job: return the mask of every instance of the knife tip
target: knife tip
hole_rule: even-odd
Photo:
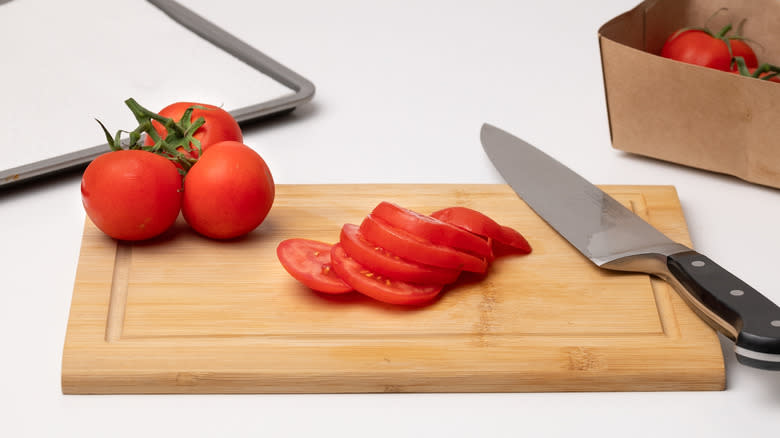
[[[481,127],[480,132],[480,140],[484,147],[486,137],[492,132],[494,132],[499,129],[498,128],[486,122],[484,122]]]

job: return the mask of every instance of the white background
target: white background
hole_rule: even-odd
[[[313,101],[286,117],[245,130],[245,142],[263,154],[278,183],[502,183],[482,151],[477,137],[482,122],[489,122],[529,140],[597,184],[656,184],[676,186],[695,247],[780,303],[777,249],[780,245],[780,190],[757,186],[729,177],[622,153],[611,148],[596,32],[601,24],[636,5],[635,0],[569,1],[309,1],[257,2],[192,0],[185,3],[222,27],[313,81],[318,91]],[[0,436],[580,436],[584,435],[619,436],[775,436],[780,428],[780,374],[753,370],[737,364],[726,340],[727,390],[718,392],[511,394],[231,395],[185,396],[62,396],[60,386],[61,355],[84,218],[77,175],[0,195]],[[34,113],[15,118],[13,128],[43,135]],[[92,120],[95,110],[73,98],[66,112]],[[85,20],[89,12],[72,8],[61,20]],[[35,41],[58,37],[41,28],[28,37]],[[0,150],[13,157],[23,145],[3,143]],[[240,94],[243,83],[226,78],[230,93]],[[14,0],[0,6],[0,17],[16,4],[33,0]],[[4,55],[0,79],[6,78],[12,61]],[[79,36],[85,28],[75,25],[68,30]],[[93,85],[115,84],[98,76]],[[142,24],[144,15],[127,17]],[[38,1],[39,8],[56,2]]]

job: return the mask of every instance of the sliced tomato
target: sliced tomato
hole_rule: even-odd
[[[285,270],[293,277],[311,289],[321,292],[332,294],[338,294],[350,292],[354,289],[341,279],[332,268],[331,255],[332,245],[326,243],[308,239],[295,238],[282,241],[277,248],[277,256]]]
[[[347,255],[341,244],[337,244],[332,247],[331,256],[334,271],[356,290],[365,295],[385,303],[405,305],[416,305],[428,302],[435,298],[442,291],[443,285],[421,285],[390,279],[374,273]]]
[[[451,269],[462,270],[473,272],[484,273],[487,268],[487,260],[447,246],[436,244],[414,235],[400,228],[394,227],[383,220],[369,214],[362,222],[359,229],[365,238],[370,242],[385,249],[398,256],[405,259],[428,265]]]
[[[466,207],[456,206],[437,211],[431,214],[432,217],[459,227],[483,237],[490,238],[497,242],[508,246],[516,250],[521,253],[529,253],[533,250],[522,234],[510,227],[501,225],[486,215],[478,211]]]
[[[385,221],[392,226],[403,229],[411,234],[421,237],[433,243],[444,245],[485,257],[490,255],[491,249],[486,240],[464,230],[430,216],[424,215],[388,202],[383,201],[374,208],[372,215]]]
[[[340,243],[344,250],[350,257],[376,274],[396,280],[407,282],[425,284],[446,284],[454,282],[458,278],[460,271],[453,269],[449,269],[426,265],[404,259],[368,241],[359,230],[358,226],[354,224],[345,224],[342,228],[340,236]]]
[[[495,259],[497,255],[495,249],[496,244],[495,243],[494,239],[490,237],[486,237],[487,244],[491,247],[491,251],[489,255],[486,259],[487,259],[488,263],[492,263]]]

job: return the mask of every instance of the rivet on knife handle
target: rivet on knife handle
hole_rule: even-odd
[[[720,330],[735,341],[737,358],[741,363],[762,369],[780,370],[780,307],[750,286],[705,256],[694,251],[689,251],[668,256],[667,266],[670,272],[695,298],[701,304],[731,326],[732,329]]]

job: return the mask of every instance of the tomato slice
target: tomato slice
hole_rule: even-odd
[[[482,273],[487,270],[487,260],[447,246],[435,244],[389,224],[383,220],[369,214],[362,222],[359,229],[367,240],[402,258],[424,264],[438,267]]]
[[[348,256],[341,244],[335,244],[331,251],[331,257],[333,264],[333,268],[340,277],[360,293],[385,303],[404,305],[416,305],[425,303],[432,300],[439,294],[443,287],[442,285],[423,285],[410,283],[392,279],[373,273],[355,260]]]
[[[341,279],[332,268],[331,255],[332,245],[326,243],[308,239],[295,238],[282,241],[277,248],[277,256],[285,270],[294,278],[313,290],[331,294],[338,294],[350,292],[354,289]]]
[[[491,249],[486,240],[455,226],[426,215],[420,214],[392,203],[383,201],[374,208],[372,215],[385,221],[392,226],[403,229],[411,234],[421,237],[433,243],[444,245],[485,257],[490,255]]]
[[[484,214],[475,210],[464,207],[456,206],[437,211],[431,214],[432,217],[459,227],[478,235],[492,239],[497,242],[508,246],[521,253],[529,253],[533,250],[522,234],[510,227],[500,225],[491,218]]]
[[[340,243],[346,253],[353,259],[375,273],[396,280],[407,282],[425,284],[446,284],[454,282],[459,275],[460,271],[453,269],[448,269],[425,265],[404,259],[368,241],[359,230],[358,226],[354,224],[344,224],[340,236]]]

